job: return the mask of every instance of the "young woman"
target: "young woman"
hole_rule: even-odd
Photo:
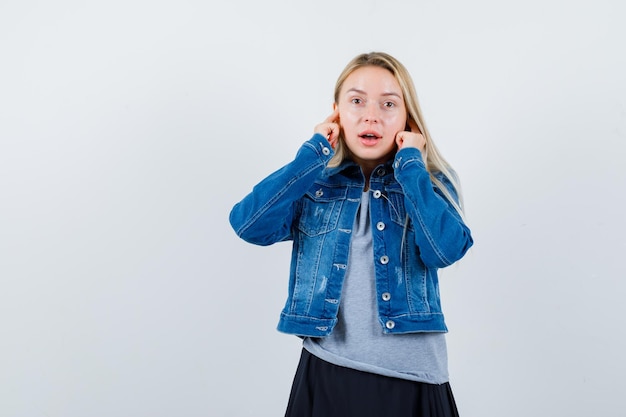
[[[279,320],[278,330],[303,337],[303,351],[294,380],[286,415],[296,417],[401,416],[458,416],[448,377],[445,335],[447,331],[441,307],[437,271],[460,260],[473,243],[471,234],[463,219],[459,185],[453,170],[437,150],[425,125],[410,74],[400,62],[388,54],[373,52],[355,57],[339,76],[335,88],[333,112],[325,121],[315,127],[313,137],[303,144],[292,161],[260,182],[230,213],[230,223],[239,236],[252,244],[267,245],[288,240],[293,242],[288,298]]]

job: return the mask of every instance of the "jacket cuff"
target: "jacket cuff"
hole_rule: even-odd
[[[326,137],[316,132],[311,138],[303,144],[303,146],[313,150],[320,159],[320,160],[324,162],[324,166],[331,159],[334,154],[334,152],[331,146]]]
[[[416,163],[424,169],[426,168],[423,160],[422,155],[419,149],[411,147],[401,149],[396,153],[393,166],[395,170],[401,170],[405,168],[408,164]]]

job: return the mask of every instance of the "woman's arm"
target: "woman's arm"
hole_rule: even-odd
[[[293,161],[271,174],[254,187],[250,193],[234,206],[230,213],[230,222],[237,235],[248,242],[259,245],[268,245],[291,238],[291,227],[295,212],[296,203],[306,192],[323,170],[333,154],[330,143],[322,134],[316,133],[313,137],[302,145]]]
[[[471,232],[451,203],[444,197],[443,193],[434,187],[429,174],[425,167],[420,151],[416,148],[406,147],[397,152],[394,163],[395,177],[403,189],[406,210],[414,225],[416,236],[416,243],[419,248],[422,260],[428,266],[441,268],[452,264],[462,258],[473,243]],[[451,185],[444,177],[444,184]],[[450,185],[450,192],[454,196],[454,191]]]

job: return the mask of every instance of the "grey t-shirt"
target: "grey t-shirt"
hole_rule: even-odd
[[[369,211],[369,192],[364,192],[354,225],[345,280],[343,286],[337,325],[329,336],[322,338],[305,338],[303,345],[309,352],[323,360],[337,365],[387,376],[435,384],[441,384],[448,381],[447,349],[444,333],[384,334],[377,316],[374,263],[372,244],[372,235]]]

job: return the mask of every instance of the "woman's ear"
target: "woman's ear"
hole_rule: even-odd
[[[336,102],[334,102],[333,105],[333,112],[338,112],[338,106]],[[339,113],[337,113],[337,120],[336,120],[339,124],[340,122],[340,120]]]

